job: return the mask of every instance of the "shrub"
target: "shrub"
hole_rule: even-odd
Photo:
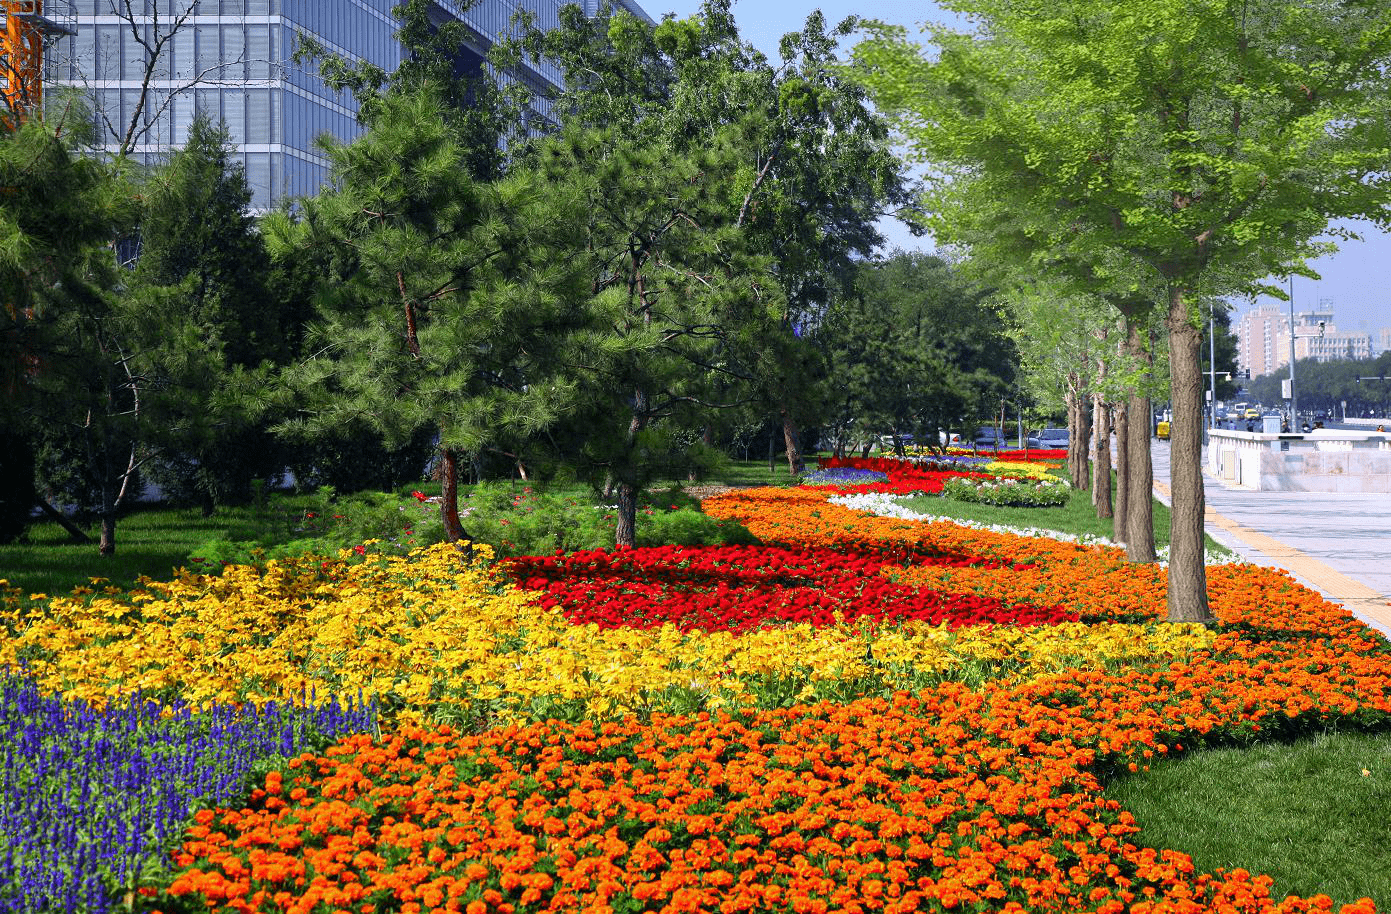
[[[580,489],[555,492],[536,492],[531,486],[518,490],[510,485],[484,485],[477,486],[460,509],[468,512],[464,522],[465,529],[479,541],[490,544],[499,555],[544,555],[556,552],[609,547],[613,545],[617,508],[594,503],[592,496]],[[692,545],[753,544],[759,541],[737,522],[715,520],[700,512],[694,499],[678,491],[650,493],[639,506],[636,535],[638,545]]]
[[[445,540],[438,502],[417,491],[413,496],[368,492],[340,497],[328,486],[313,495],[273,498],[267,528],[257,539],[239,540],[223,538],[202,543],[188,554],[190,567],[209,571],[228,564],[258,564],[267,560],[313,553],[327,555],[373,540],[377,552],[398,555]],[[593,494],[579,486],[546,493],[508,483],[485,483],[460,496],[460,513],[465,531],[477,542],[486,543],[499,555],[533,555],[613,546],[616,509],[595,504]],[[759,541],[736,521],[713,519],[700,512],[696,500],[678,490],[650,494],[639,508],[637,536],[639,545],[753,545]]]

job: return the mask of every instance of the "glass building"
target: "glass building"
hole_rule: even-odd
[[[136,161],[153,164],[183,144],[196,112],[224,122],[245,168],[255,208],[269,208],[283,197],[315,194],[328,178],[328,162],[314,142],[323,132],[347,141],[360,134],[352,94],[334,92],[322,82],[313,63],[302,65],[289,60],[301,32],[348,59],[368,61],[390,72],[399,64],[405,51],[397,41],[391,9],[400,0],[66,0],[60,3],[77,33],[58,40],[45,55],[46,83],[51,87],[74,87],[89,99],[102,148],[113,154],[125,149]],[[476,40],[460,51],[461,67],[481,68],[488,47],[506,31],[515,12],[529,10],[542,28],[556,27],[564,0],[483,0],[467,10],[452,0],[434,0],[438,21],[463,20]],[[545,62],[509,75],[539,90],[560,80],[559,70]],[[612,4],[652,21],[634,0],[620,0]],[[581,6],[592,16],[600,0],[582,0]]]

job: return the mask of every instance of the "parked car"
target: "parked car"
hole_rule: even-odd
[[[1050,449],[1064,449],[1068,447],[1069,439],[1069,433],[1067,428],[1047,428],[1033,432],[1028,437],[1027,442],[1029,448]]]
[[[973,444],[978,449],[998,449],[1006,447],[1006,440],[1001,430],[993,426],[978,428],[973,438]]]

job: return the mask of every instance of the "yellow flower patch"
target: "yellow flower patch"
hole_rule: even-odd
[[[1053,479],[1057,477],[1049,472],[1059,466],[1057,463],[1012,461],[997,460],[984,465],[979,471],[998,476],[1021,477],[1040,479]]]
[[[150,583],[126,600],[107,595],[53,599],[47,616],[21,616],[12,605],[5,618],[13,634],[0,648],[0,664],[24,662],[45,687],[98,704],[137,687],[157,696],[254,703],[311,689],[319,695],[378,695],[389,716],[505,721],[583,714],[603,716],[779,704],[823,698],[843,698],[868,690],[913,688],[945,679],[1029,676],[1075,666],[1096,668],[1167,663],[1211,646],[1213,635],[1202,627],[1116,624],[948,629],[914,621],[890,627],[792,625],[736,634],[577,626],[531,602],[528,592],[507,584],[486,558],[467,561],[448,546],[436,546],[404,558],[369,556],[364,562],[309,557],[271,562],[264,571],[232,565],[221,576],[187,575],[168,583]]]

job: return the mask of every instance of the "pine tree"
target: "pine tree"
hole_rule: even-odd
[[[402,445],[423,431],[437,438],[445,485],[441,515],[451,541],[468,540],[457,510],[458,460],[504,437],[527,437],[545,428],[574,405],[574,382],[567,373],[584,326],[588,288],[573,246],[581,220],[578,198],[556,187],[543,194],[536,176],[523,172],[492,183],[480,183],[468,175],[467,150],[445,122],[439,90],[428,86],[384,95],[367,134],[352,144],[328,146],[337,188],[305,203],[301,216],[280,213],[267,218],[266,231],[277,257],[307,248],[334,265],[338,276],[318,290],[318,316],[306,335],[305,354],[288,375],[298,414],[282,428],[288,435],[326,434],[348,422],[362,422],[382,435],[389,446]]]

